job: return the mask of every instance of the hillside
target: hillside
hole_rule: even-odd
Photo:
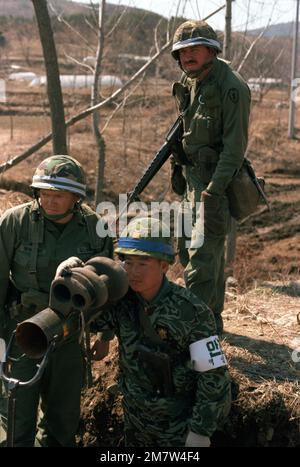
[[[0,16],[8,16],[18,18],[32,18],[34,15],[34,10],[32,4],[30,0],[0,0]],[[63,12],[68,15],[80,14],[86,13],[88,7],[86,5],[66,0],[52,0],[51,2],[56,9],[60,12]]]
[[[271,24],[266,31],[265,31],[263,36],[268,38],[275,37],[291,37],[293,33],[294,23],[295,22],[289,22],[285,23]],[[247,31],[248,36],[249,35],[258,36],[263,30],[263,28],[257,28],[259,29],[254,29]],[[299,28],[299,33],[300,31],[300,26]]]
[[[30,19],[34,17],[34,10],[30,0],[0,0],[0,16]],[[72,0],[51,0],[51,3],[58,14],[61,14],[66,17],[77,15],[85,15],[93,12],[93,7],[88,3],[73,2]],[[141,9],[133,7],[108,3],[106,5],[106,14],[109,16],[121,12],[126,8],[129,12],[143,12],[151,15],[160,16]],[[51,16],[56,15],[49,5],[48,9]],[[97,9],[97,2],[94,1],[95,9]]]
[[[0,0],[0,16],[18,18],[32,19],[34,15],[34,10],[30,0]],[[52,0],[51,3],[58,14],[62,14],[66,17],[77,15],[87,15],[93,11],[92,7],[87,3],[74,2],[71,0]],[[271,24],[265,32],[263,37],[291,37],[292,35],[294,22]],[[134,7],[112,4],[108,2],[106,5],[106,12],[107,16],[118,14],[126,8],[130,15],[131,14],[137,12],[146,14],[150,16],[154,16],[158,19],[162,17],[149,11]],[[255,29],[247,30],[247,35],[254,36],[258,36],[264,28],[259,28]],[[54,15],[54,13],[50,6],[49,11],[50,15]],[[238,32],[244,33],[244,31],[235,31]]]
[[[159,44],[165,43],[168,24],[166,19],[157,14],[137,8],[106,4],[105,28],[105,47],[102,68],[104,74],[125,74],[134,72],[141,64],[133,60],[135,56],[148,56],[153,53],[154,36]],[[52,25],[62,74],[68,74],[72,73],[85,74],[89,72],[84,59],[94,57],[97,49],[97,12],[89,6],[71,2],[65,0],[61,2],[57,0],[48,4],[54,6],[55,13],[49,6],[49,11],[52,16]],[[15,0],[11,3],[0,0],[0,52],[1,62],[0,77],[5,78],[11,73],[10,66],[12,66],[44,75],[42,52],[37,25],[31,1],[27,0]],[[167,64],[174,61],[169,57]],[[133,59],[128,59],[128,53]]]

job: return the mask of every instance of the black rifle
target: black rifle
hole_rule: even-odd
[[[124,210],[127,209],[130,203],[137,200],[139,196],[144,190],[170,156],[174,150],[174,149],[181,141],[183,130],[183,122],[182,115],[179,116],[169,131],[165,139],[165,141],[151,162],[138,182],[133,189],[129,194],[126,207]],[[118,216],[120,217],[123,212]]]

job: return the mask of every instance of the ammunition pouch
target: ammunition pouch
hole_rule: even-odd
[[[154,351],[143,345],[139,344],[137,347],[137,351],[138,359],[145,371],[148,377],[151,382],[152,388],[156,395],[163,397],[172,397],[174,394],[174,388],[172,374],[172,368],[171,357],[167,353],[158,351]]]
[[[259,203],[262,198],[262,193],[264,193],[264,188],[265,182],[263,178],[257,178],[253,168],[249,160],[244,158],[243,164],[237,174],[230,183],[226,191],[229,202],[229,208],[231,216],[238,221],[241,221],[256,211]],[[260,188],[257,186],[259,184]]]
[[[29,291],[23,292],[19,291],[14,285],[11,281],[9,283],[5,307],[6,312],[10,318],[19,322],[31,318],[35,314],[48,306],[49,294],[39,291],[32,289],[27,290]]]
[[[11,280],[10,279],[8,286],[5,304],[4,308],[6,313],[8,314],[11,319],[16,319],[17,315],[18,317],[21,301],[21,292],[16,288]]]
[[[36,313],[48,307],[49,301],[49,295],[48,293],[33,289],[29,289],[28,291],[22,293],[21,296],[21,304],[22,304],[24,308],[30,309],[36,312]]]

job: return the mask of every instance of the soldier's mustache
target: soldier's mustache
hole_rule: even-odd
[[[186,61],[185,60],[185,65],[193,64],[197,64],[197,61],[193,59],[191,59]]]

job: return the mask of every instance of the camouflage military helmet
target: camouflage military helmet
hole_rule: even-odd
[[[39,189],[61,190],[74,193],[82,197],[86,196],[86,185],[84,172],[79,162],[71,157],[66,155],[54,155],[43,160],[37,168],[34,174],[31,187]]]
[[[146,217],[132,220],[122,233],[118,242],[118,246],[115,251],[119,254],[146,256],[173,263],[174,259],[174,253],[169,228],[159,220],[154,218]]]
[[[172,55],[177,61],[179,58],[179,50],[188,47],[198,45],[204,45],[211,48],[215,49],[218,53],[222,51],[221,46],[216,33],[211,26],[210,26],[204,21],[189,20],[185,22],[178,27],[174,35],[173,42],[172,51]]]

